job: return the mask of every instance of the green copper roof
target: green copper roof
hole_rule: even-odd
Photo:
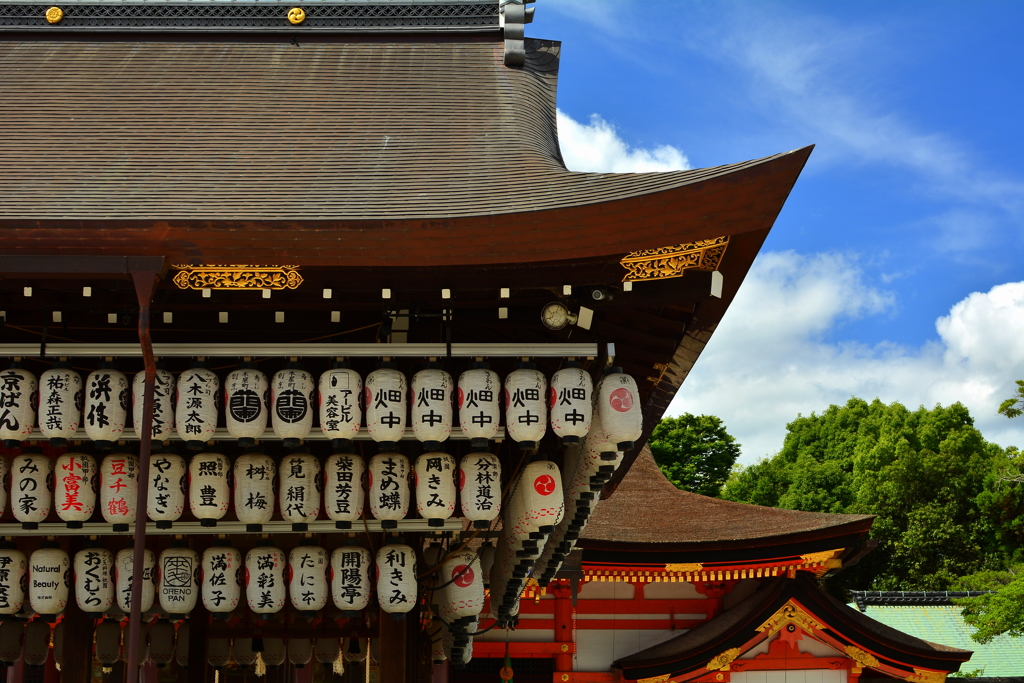
[[[869,604],[863,609],[864,614],[891,627],[927,641],[974,651],[970,661],[961,666],[961,671],[984,670],[978,675],[985,677],[1024,676],[1024,638],[1015,638],[1005,635],[996,638],[987,645],[979,644],[971,639],[972,628],[963,622],[960,613],[961,607],[946,605],[916,605],[898,606]]]

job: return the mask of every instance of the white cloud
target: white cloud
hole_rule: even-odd
[[[569,170],[589,172],[614,172],[618,173],[684,170],[691,168],[687,157],[675,147],[664,145],[649,149],[632,147],[621,138],[613,125],[593,113],[588,124],[581,124],[559,110],[557,116],[559,143],[565,164]]]
[[[987,439],[1005,445],[1024,446],[1024,423],[1008,420],[995,412],[1000,402],[1015,393],[1014,380],[1024,378],[1024,281],[995,286],[987,293],[972,293],[935,322],[939,338],[914,349],[883,342],[873,347],[831,339],[845,322],[869,315],[887,314],[893,307],[894,298],[867,281],[855,258],[838,254],[801,255],[793,252],[767,252],[758,258],[724,319],[667,413],[691,412],[719,415],[743,447],[743,462],[749,463],[780,450],[785,433],[785,425],[799,414],[820,413],[831,404],[844,404],[851,396],[900,402],[910,408],[963,401]]]

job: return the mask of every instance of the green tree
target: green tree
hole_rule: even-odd
[[[720,419],[714,416],[685,413],[678,417],[663,418],[653,430],[649,443],[654,458],[668,479],[681,489],[717,498],[740,453],[740,446],[728,432]]]

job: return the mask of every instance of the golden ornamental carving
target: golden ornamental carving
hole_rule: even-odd
[[[717,270],[728,245],[729,236],[689,243],[636,251],[627,254],[620,262],[627,272],[622,281],[641,281],[682,277],[685,270],[690,269],[709,271]]]
[[[637,683],[666,683],[670,680],[671,676],[670,674],[664,674],[659,676],[641,679],[637,679]]]
[[[768,631],[769,636],[773,635],[786,626],[793,624],[807,632],[813,634],[815,630],[824,630],[824,626],[791,600],[784,605],[771,617],[755,630],[760,631]]]
[[[740,648],[731,648],[714,657],[706,666],[708,671],[728,670],[731,663],[738,658],[741,653]]]
[[[845,646],[845,653],[861,667],[877,667],[880,665],[879,661],[876,657],[865,651],[852,645]]]
[[[48,23],[53,24],[59,23],[62,19],[64,14],[61,8],[54,6],[48,9],[45,14],[45,17]]]
[[[833,559],[843,550],[841,549],[831,550],[801,555],[802,561],[806,564],[824,564]]]
[[[703,565],[700,563],[672,563],[665,565],[665,570],[671,572],[680,572],[689,573],[698,572],[703,569]]]
[[[947,676],[946,672],[919,669],[914,667],[914,673],[908,676],[905,680],[915,683],[944,683]]]
[[[303,281],[297,266],[208,265],[199,266],[175,265],[180,270],[173,278],[174,284],[181,289],[199,290],[204,289],[230,290],[249,289],[296,289]]]
[[[306,14],[302,8],[296,7],[290,9],[287,15],[288,20],[291,24],[296,25],[303,23],[306,18]]]

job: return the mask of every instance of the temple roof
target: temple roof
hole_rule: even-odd
[[[612,496],[597,506],[579,543],[587,551],[661,550],[698,551],[702,549],[749,548],[772,545],[817,543],[831,548],[848,547],[851,539],[856,540],[868,531],[874,516],[864,515],[816,513],[743,504],[704,496],[680,490],[667,480],[655,462],[649,448],[645,446]],[[595,556],[595,552],[585,552],[585,559]]]

